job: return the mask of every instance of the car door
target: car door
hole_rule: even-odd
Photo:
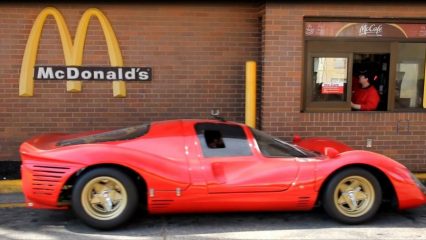
[[[207,187],[209,193],[230,193],[253,192],[273,192],[284,191],[290,187],[296,177],[298,169],[298,165],[294,158],[265,158],[257,151],[256,145],[253,139],[248,138],[249,131],[239,125],[226,123],[198,123],[194,125],[200,151],[199,158],[200,163],[205,170],[204,175]]]

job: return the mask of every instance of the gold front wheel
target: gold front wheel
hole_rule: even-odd
[[[344,215],[350,217],[358,217],[363,215],[370,211],[375,201],[375,193],[374,188],[370,182],[366,178],[359,176],[350,176],[340,181],[337,186],[334,193],[334,203],[339,211]]]
[[[362,168],[354,167],[341,171],[334,175],[325,187],[323,194],[323,206],[327,214],[339,221],[350,224],[356,224],[364,222],[371,219],[376,213],[381,203],[382,193],[380,184],[374,175],[370,172]]]

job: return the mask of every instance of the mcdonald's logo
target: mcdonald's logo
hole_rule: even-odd
[[[104,77],[105,80],[112,80],[113,97],[126,97],[126,84],[124,80],[151,80],[151,68],[137,68],[123,67],[123,61],[120,48],[115,34],[110,23],[106,17],[99,9],[93,8],[87,9],[83,14],[79,22],[73,43],[66,23],[61,13],[55,8],[49,7],[42,10],[36,19],[30,33],[25,50],[20,73],[19,96],[33,96],[34,92],[34,79],[67,79],[67,92],[80,92],[82,84],[81,80],[91,80]],[[63,49],[66,67],[52,67],[46,66],[40,67],[35,65],[41,34],[46,20],[49,15],[54,18],[58,28]],[[89,22],[92,16],[98,19],[102,28],[106,40],[111,67],[106,68],[86,67],[81,67],[82,63],[84,46]],[[126,77],[136,76],[131,79]]]

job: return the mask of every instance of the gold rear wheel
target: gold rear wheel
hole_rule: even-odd
[[[73,210],[86,224],[99,229],[112,229],[126,223],[134,214],[138,208],[139,195],[135,179],[131,178],[126,172],[112,167],[99,167],[101,168],[92,169],[83,174],[78,178],[76,183],[73,188],[71,201]]]
[[[83,207],[87,214],[96,219],[101,220],[108,220],[113,219],[121,214],[125,208],[127,204],[127,194],[126,190],[121,182],[114,178],[106,176],[102,176],[93,179],[87,183],[83,189],[81,196],[81,200]]]

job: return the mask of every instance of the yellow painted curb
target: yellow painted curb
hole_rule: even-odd
[[[419,179],[423,181],[426,181],[426,173],[415,173],[414,175]]]
[[[0,208],[13,208],[22,207],[26,207],[26,203],[0,203]]]
[[[18,193],[22,192],[22,184],[21,180],[0,180],[0,194],[3,193]]]

